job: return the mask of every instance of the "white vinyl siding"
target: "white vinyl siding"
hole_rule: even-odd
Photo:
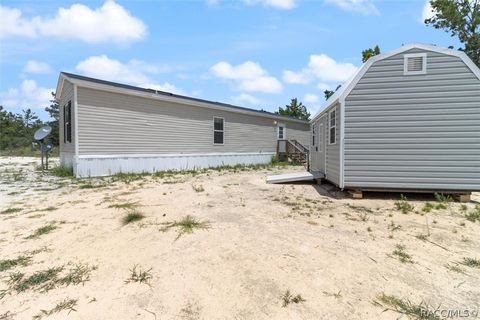
[[[80,155],[116,155],[139,154],[195,154],[219,153],[272,152],[276,152],[277,126],[275,119],[259,116],[243,114],[221,110],[217,110],[146,98],[128,94],[107,92],[78,86],[78,99],[79,151]],[[309,124],[285,120],[285,124],[289,129],[288,135],[290,139],[295,139],[305,145],[309,145],[310,135]],[[220,148],[213,143],[213,117],[220,117],[225,119],[224,126],[224,145]]]

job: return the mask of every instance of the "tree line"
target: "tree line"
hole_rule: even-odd
[[[55,147],[59,145],[59,105],[54,97],[54,93],[52,93],[51,105],[45,108],[50,117],[48,121],[43,121],[29,108],[24,109],[18,113],[7,111],[4,107],[0,105],[0,150],[2,154],[18,153],[25,154],[29,154],[33,149],[32,143],[34,132],[43,126],[48,125],[52,127],[52,132],[46,139],[48,143],[52,143]]]

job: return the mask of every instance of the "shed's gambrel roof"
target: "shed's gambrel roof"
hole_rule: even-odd
[[[79,75],[65,72],[61,72],[59,78],[56,90],[57,93],[61,94],[63,83],[66,80],[81,87],[91,88],[101,90],[125,94],[140,96],[147,98],[177,103],[181,103],[201,107],[228,111],[265,117],[281,121],[290,121],[299,123],[308,124],[308,121],[299,119],[270,112],[237,106],[229,104],[186,96],[163,91],[145,88],[109,81]]]
[[[480,70],[466,54],[462,51],[429,45],[423,44],[409,44],[383,54],[378,55],[371,58],[358,69],[322,106],[321,110],[312,118],[311,123],[326,113],[330,107],[340,101],[344,100],[368,70],[375,62],[386,59],[392,56],[414,49],[418,49],[440,53],[453,56],[459,57],[480,81]]]

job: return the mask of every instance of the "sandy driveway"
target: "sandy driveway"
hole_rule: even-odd
[[[467,221],[465,214],[475,211],[475,202],[467,204],[451,203],[444,209],[422,210],[427,201],[438,204],[433,198],[408,197],[414,209],[404,214],[394,206],[399,196],[375,195],[363,200],[352,200],[330,185],[299,184],[291,185],[266,185],[266,175],[302,169],[297,167],[234,172],[226,171],[142,179],[129,182],[93,179],[92,181],[45,177],[33,172],[34,160],[25,158],[0,158],[1,173],[0,198],[0,259],[18,262],[0,272],[4,296],[0,301],[0,319],[32,319],[35,315],[50,319],[386,319],[399,319],[400,313],[384,310],[389,307],[378,298],[382,293],[409,301],[415,305],[425,302],[432,308],[477,310],[480,306],[480,268],[461,264],[465,258],[480,259],[480,221]],[[166,222],[179,221],[189,214],[210,227],[179,236],[175,228],[162,232]],[[15,286],[37,272],[63,266],[49,288],[42,287],[42,280],[26,282],[27,287]],[[150,270],[148,283],[126,282],[136,264],[137,270]],[[128,205],[145,215],[145,219],[124,225],[121,220],[132,208],[114,208]],[[305,300],[282,307],[283,297],[287,290]],[[74,301],[74,311],[54,310],[56,305],[67,300]],[[83,267],[82,278],[76,280],[66,275]],[[35,236],[35,229],[53,225],[49,232]],[[480,201],[479,194],[473,194],[473,201]],[[27,261],[15,260],[21,256],[28,256]],[[15,281],[15,274],[23,275]]]

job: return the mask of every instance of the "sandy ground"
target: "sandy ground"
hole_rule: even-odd
[[[146,178],[128,183],[94,180],[90,181],[49,177],[33,172],[37,160],[30,158],[0,158],[0,211],[18,207],[18,212],[0,214],[0,259],[14,259],[21,255],[31,255],[31,262],[0,272],[0,290],[6,290],[0,302],[0,319],[30,319],[67,298],[76,300],[75,312],[61,311],[44,318],[57,319],[400,319],[401,315],[377,303],[381,293],[443,309],[479,310],[480,304],[480,269],[459,264],[465,258],[480,258],[480,222],[467,221],[460,203],[451,203],[448,208],[423,213],[422,208],[427,201],[436,203],[432,197],[407,196],[416,209],[405,215],[395,208],[396,194],[367,194],[367,199],[353,200],[330,185],[300,184],[266,185],[266,175],[302,170],[298,167],[236,172],[211,172],[195,175],[187,174],[164,178]],[[9,276],[16,271],[28,276],[37,271],[64,265],[65,270],[79,263],[95,267],[87,281],[78,285],[58,285],[46,292],[34,287],[19,293],[9,288]],[[177,237],[177,230],[160,231],[165,222],[183,219],[187,214],[210,224],[209,228]],[[108,207],[129,201],[137,203],[146,218],[123,226],[121,221],[127,210]],[[134,266],[151,272],[150,284],[126,282]],[[282,297],[288,289],[307,301],[282,307]],[[403,245],[413,261],[402,263],[393,253],[397,245]],[[58,228],[34,239],[26,239],[35,229],[51,224]],[[480,194],[474,194],[472,202],[467,204],[467,211],[474,210]],[[106,185],[100,188],[82,189],[84,184]],[[417,235],[429,235],[422,240]]]

